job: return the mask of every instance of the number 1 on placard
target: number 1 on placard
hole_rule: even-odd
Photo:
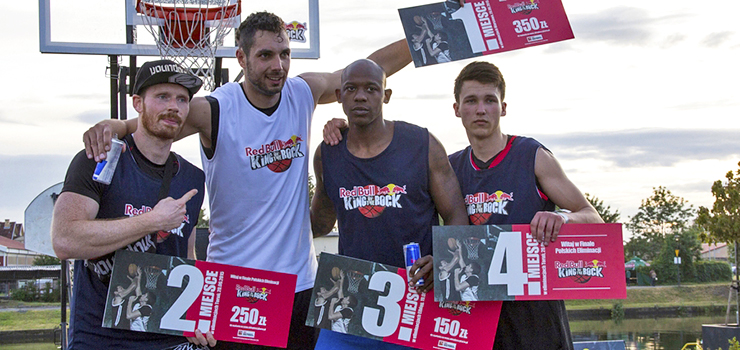
[[[524,286],[527,282],[527,275],[523,268],[521,232],[500,232],[497,243],[495,247],[488,273],[488,281],[489,285],[507,285],[507,295],[513,296],[524,295]],[[506,273],[501,272],[504,267],[506,268]]]

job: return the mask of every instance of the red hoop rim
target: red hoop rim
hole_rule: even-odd
[[[351,270],[347,272],[349,274],[356,278],[364,277],[365,274],[361,272],[355,270]]]
[[[201,7],[182,7],[159,5],[148,3],[142,0],[137,0],[136,9],[137,13],[150,17],[162,19],[172,19],[171,14],[176,13],[179,21],[186,21],[203,20],[208,21],[217,20],[222,20],[235,17],[241,15],[241,7],[238,2],[227,6]],[[142,6],[146,11],[145,13],[142,9]],[[199,15],[197,19],[195,15]]]

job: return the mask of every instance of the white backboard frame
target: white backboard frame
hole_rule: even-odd
[[[59,41],[52,40],[51,33],[53,29],[51,23],[51,0],[39,0],[39,47],[41,53],[70,54],[103,55],[148,56],[160,56],[159,51],[155,45],[139,44],[89,43],[81,42]],[[320,32],[318,0],[307,0],[308,4],[308,48],[291,48],[291,58],[308,59],[316,59],[320,57]],[[142,23],[139,15],[129,10],[135,8],[136,0],[126,0],[126,23],[121,23],[121,26],[128,25],[138,25]],[[216,57],[235,58],[235,46],[218,48]],[[249,14],[242,12],[242,17],[246,18]],[[292,18],[283,18],[284,21],[292,21]],[[247,2],[252,0],[241,0]],[[139,33],[143,35],[148,33]]]

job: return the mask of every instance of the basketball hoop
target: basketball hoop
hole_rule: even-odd
[[[474,237],[470,237],[463,240],[465,247],[466,245],[467,251],[467,255],[468,259],[475,260],[479,259],[478,258],[478,249],[477,249],[480,243],[479,239]]]
[[[360,283],[364,278],[364,274],[360,272],[356,271],[349,271],[348,274],[349,278],[348,283],[348,290],[349,292],[354,294],[358,293]]]
[[[154,266],[149,266],[145,268],[146,282],[146,288],[150,290],[154,290],[158,287],[157,286],[158,279],[161,273],[161,269]]]
[[[137,0],[136,10],[144,19],[145,27],[153,36],[162,59],[169,59],[188,69],[194,74],[204,77],[204,88],[212,92],[215,87],[214,79],[215,73],[215,55],[218,47],[223,45],[224,38],[231,30],[239,24],[241,9],[240,0]]]

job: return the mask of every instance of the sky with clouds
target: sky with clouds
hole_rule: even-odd
[[[740,50],[740,32],[736,24],[740,2],[704,3],[694,1],[562,0],[576,39],[479,58],[499,65],[507,81],[506,101],[509,105],[501,126],[505,133],[535,137],[552,150],[573,182],[583,191],[596,196],[621,213],[623,222],[636,213],[641,200],[651,195],[653,187],[664,186],[693,205],[712,206],[711,184],[739,166],[740,156],[740,100],[736,98],[740,70],[735,66]],[[5,78],[0,99],[0,219],[22,222],[24,209],[39,192],[63,180],[68,162],[82,146],[81,134],[95,122],[109,117],[109,81],[106,77],[107,56],[40,54],[38,42],[38,3],[34,1],[10,2],[0,14],[3,49],[0,56]],[[334,71],[403,36],[397,9],[428,3],[420,0],[379,0],[371,1],[324,1],[320,2],[321,58],[317,60],[292,60],[290,76],[310,71]],[[388,79],[388,87],[394,90],[390,103],[384,107],[384,118],[411,122],[427,127],[451,153],[468,145],[463,128],[452,109],[454,77],[470,60],[420,68],[408,67]],[[318,145],[325,120],[344,116],[338,104],[319,105],[314,116],[311,147]],[[199,165],[198,141],[193,137],[176,143],[174,150]],[[233,80],[239,68],[234,59],[224,61]],[[74,23],[90,28],[85,14],[73,14]],[[245,0],[246,12],[264,9],[255,7]],[[283,6],[282,0],[274,0],[272,6]],[[94,30],[100,35],[107,35],[107,30]],[[150,35],[141,29],[139,36]]]

